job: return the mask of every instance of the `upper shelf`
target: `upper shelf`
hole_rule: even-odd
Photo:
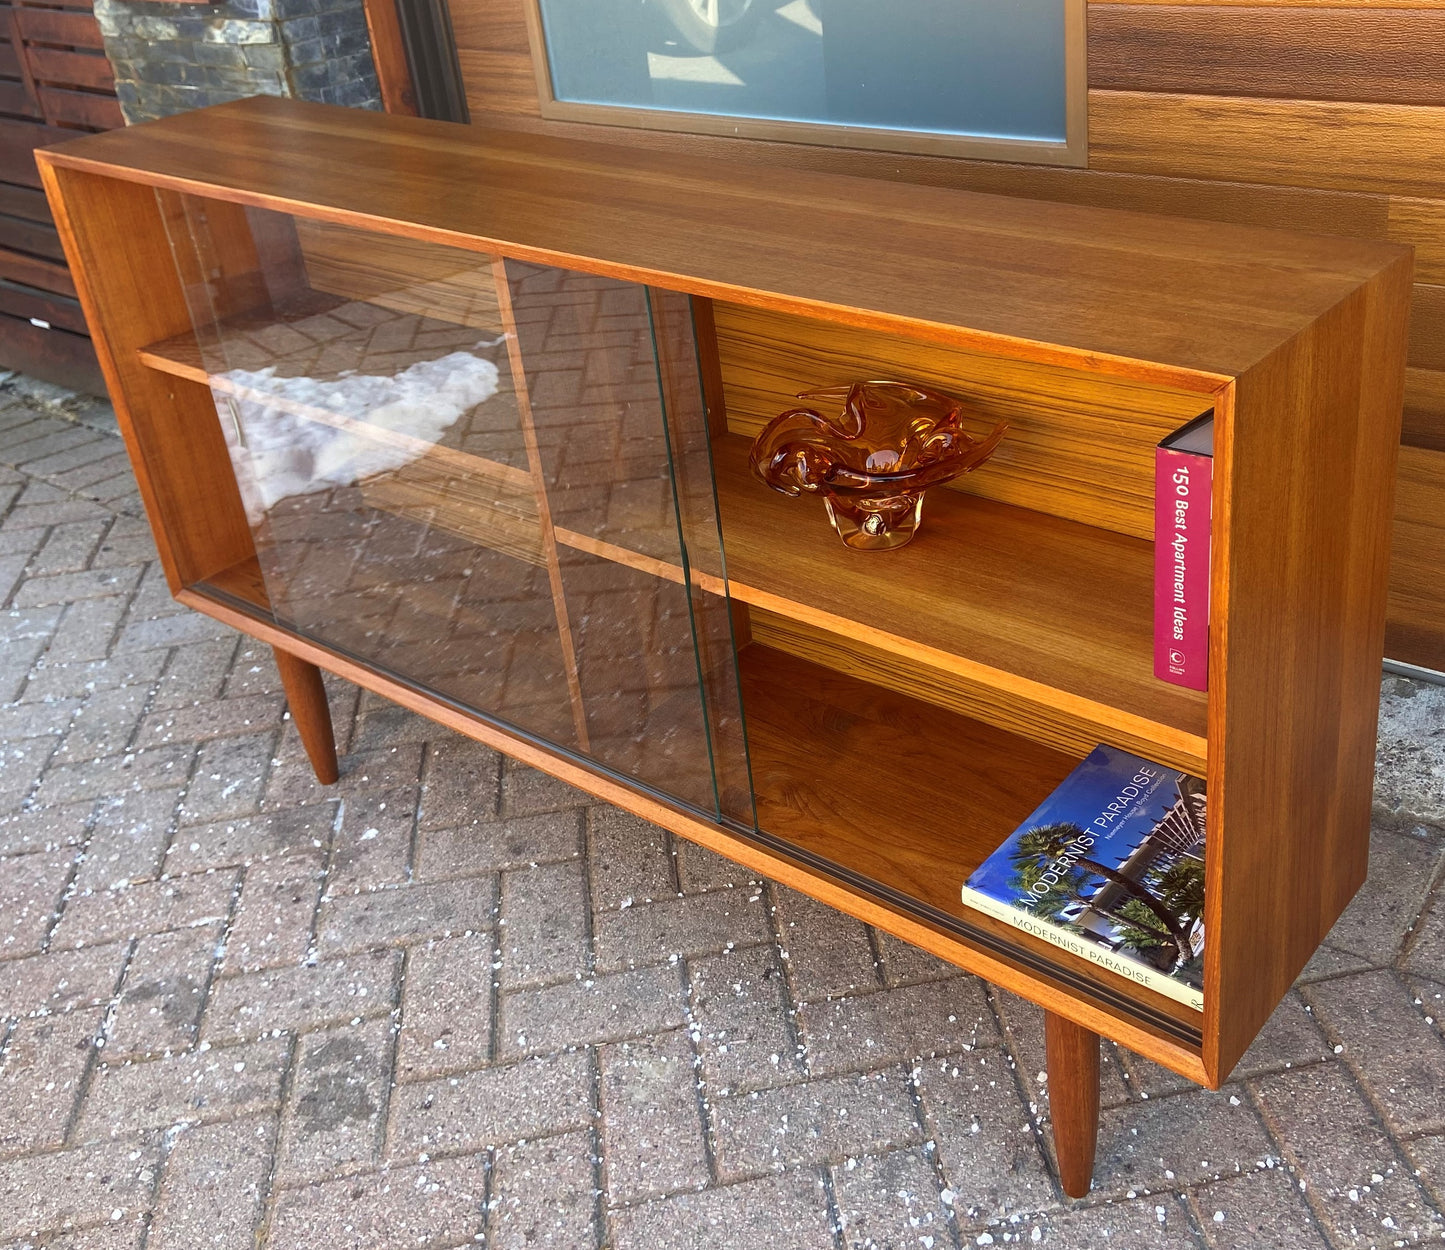
[[[731,300],[1041,360],[1050,360],[1208,393],[1248,369],[1406,252],[1402,247],[789,170],[485,129],[261,96],[77,140],[40,153],[40,161],[276,209]]]
[[[713,443],[729,590],[734,598],[1085,720],[1104,732],[1110,728],[1155,757],[1203,772],[1207,695],[1158,681],[1152,673],[1153,543],[945,489],[929,491],[918,539],[898,551],[860,554],[842,547],[816,499],[786,499],[754,480],[747,466],[748,440],[730,435]]]

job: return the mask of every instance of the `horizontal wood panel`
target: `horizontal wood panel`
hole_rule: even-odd
[[[530,57],[527,23],[522,0],[483,0],[483,2],[449,4],[449,10],[454,41],[459,51],[482,51],[520,53]]]
[[[38,47],[27,50],[27,58],[34,77],[42,82],[111,91],[114,86],[114,76],[109,60],[103,53],[94,53]]]
[[[0,247],[0,277],[21,284],[74,297],[76,293],[74,284],[66,267],[63,263],[42,259]]]
[[[76,131],[29,122],[0,118],[0,169],[8,181],[35,188],[41,187],[39,174],[34,162],[34,149],[77,137]]]
[[[1227,179],[1445,198],[1445,126],[1439,109],[1424,106],[1265,99],[1090,90],[1089,160],[1092,168],[1172,176]]]
[[[102,129],[123,126],[125,122],[118,100],[115,96],[42,85],[37,90],[45,114],[51,122]]]
[[[759,483],[748,468],[749,440],[729,434],[712,442],[730,590],[734,598],[822,630],[848,637],[1038,704],[1092,726],[1107,726],[1163,751],[1205,755],[1206,695],[1159,681],[1153,675],[1153,550],[1149,542],[947,490],[930,492],[918,538],[879,561],[866,559],[842,546],[816,497],[786,498]]]
[[[1445,671],[1445,451],[1403,447],[1400,454],[1396,493],[1396,511],[1392,550],[1386,654]]]
[[[78,300],[0,280],[0,311],[15,317],[34,318],[48,322],[51,326],[83,334],[88,330]]]
[[[1206,775],[1207,761],[1203,754],[1162,750],[1160,743],[1122,733],[1114,726],[1064,714],[1046,702],[1031,700],[1014,692],[1005,693],[986,684],[866,644],[848,636],[816,628],[755,606],[747,611],[753,641],[934,704],[1053,747],[1085,755],[1101,741],[1144,755],[1199,776]]]
[[[1415,104],[1445,104],[1445,12],[1357,7],[1333,9],[1236,6],[1225,8],[1170,4],[1092,5],[1088,27],[1089,85],[1097,89]]]
[[[1420,282],[1445,284],[1445,200],[1391,196],[1388,207],[1388,237],[1395,241],[1411,244],[1415,249],[1415,279]],[[1441,123],[1445,126],[1445,112]]]
[[[1445,372],[1410,368],[1406,372],[1404,413],[1402,441],[1406,444],[1445,452]],[[1445,576],[1445,555],[1442,555],[1442,576]]]
[[[14,47],[7,39],[0,39],[0,76],[11,78],[17,78],[21,76],[20,63]],[[0,6],[0,23],[5,20],[4,14],[7,6]]]
[[[18,81],[0,80],[0,113],[29,117],[40,117],[40,110],[23,83]]]
[[[50,223],[52,220],[48,204],[42,191],[0,181],[0,213],[33,221]]]
[[[1028,359],[1118,373],[1144,383],[1213,394],[1222,381],[1257,362],[1375,271],[1403,256],[1398,246],[1107,212],[815,174],[770,171],[630,148],[572,142],[260,96],[76,140],[45,159],[47,166],[87,169],[120,167],[178,190],[214,191],[266,208],[315,203],[332,221],[356,226],[391,221],[393,231],[439,242],[463,236],[520,259],[563,266],[589,256],[597,273],[698,295],[810,315],[829,309],[851,324]],[[887,248],[877,245],[879,220],[888,221]]]
[[[508,116],[540,117],[536,79],[531,55],[525,52],[480,50],[458,48],[458,56],[469,108],[479,107]]]
[[[1154,451],[1159,440],[1209,406],[1199,395],[1163,391],[1065,369],[1025,363],[715,301],[713,307],[729,430],[751,438],[778,413],[801,405],[797,392],[874,377],[926,383],[966,400],[978,417],[970,426],[980,436],[1000,420],[1011,426],[991,461],[953,484],[965,492],[1152,540]]]
[[[1414,368],[1437,371],[1445,370],[1445,285],[1432,285],[1416,284],[1412,298],[1408,364]]]
[[[467,80],[474,125],[491,125],[664,152],[677,152],[780,169],[801,169],[1073,204],[1372,239],[1387,237],[1389,199],[1387,195],[1225,180],[1148,175],[875,152],[700,135],[684,135],[614,126],[586,125],[487,111],[492,97],[486,80]]]
[[[98,22],[89,10],[70,11],[24,7],[17,7],[14,12],[18,30],[27,43],[44,43],[103,49],[103,39]]]
[[[64,263],[64,256],[58,235],[53,225],[0,213],[0,247],[27,252]]]
[[[59,329],[46,330],[35,327],[26,319],[0,315],[0,368],[15,369],[62,386],[96,395],[106,395],[106,389],[89,337]]]

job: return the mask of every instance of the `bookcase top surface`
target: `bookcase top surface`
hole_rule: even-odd
[[[1245,371],[1407,251],[1396,245],[1037,201],[813,172],[781,170],[632,148],[451,124],[267,97],[256,97],[76,140],[38,154],[47,163],[619,276],[688,292],[1064,363],[1101,366],[1204,392]]]

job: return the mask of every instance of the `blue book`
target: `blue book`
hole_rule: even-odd
[[[1203,1010],[1206,789],[1203,779],[1101,744],[966,881],[961,891],[964,903],[1198,1010]]]

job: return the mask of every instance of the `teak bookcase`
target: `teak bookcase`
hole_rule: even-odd
[[[1065,1189],[1088,1189],[1097,1119],[1098,1034],[1211,1087],[1223,1081],[1365,877],[1389,531],[1412,262],[1406,248],[721,163],[257,98],[69,143],[37,154],[173,590],[180,600],[273,646],[301,738],[322,780],[338,774],[319,668],[341,675],[1025,995],[1046,1009],[1052,1114]],[[960,883],[1100,740],[1206,776],[1209,814],[1204,1013],[1183,1006],[962,907]],[[746,472],[749,438],[800,389],[881,375],[929,381],[1013,425],[994,463],[928,498],[920,537],[903,551],[859,555],[839,545],[816,502],[773,496]],[[1152,678],[1152,467],[1155,442],[1212,404],[1217,416],[1209,694]],[[335,395],[361,378],[414,386],[388,409],[349,410]]]

